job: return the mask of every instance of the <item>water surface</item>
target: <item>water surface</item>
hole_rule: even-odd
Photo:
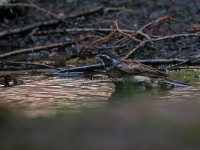
[[[75,80],[72,78],[67,78],[51,77],[44,79],[39,79],[42,77],[34,76],[30,77],[24,77],[25,84],[7,88],[0,87],[0,103],[7,106],[13,106],[20,109],[24,111],[27,116],[48,115],[55,115],[57,110],[75,110],[84,108],[93,109],[115,104],[141,102],[141,103],[154,101],[163,102],[194,101],[198,101],[200,96],[200,87],[185,87],[162,91],[155,89],[151,90],[147,90],[132,83],[128,86],[121,84],[119,89],[115,85],[115,84],[109,81],[93,80],[87,80],[83,78],[79,80]]]

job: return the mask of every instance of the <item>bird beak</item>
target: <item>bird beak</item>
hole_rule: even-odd
[[[103,61],[100,57],[100,55],[96,55],[95,58],[95,59],[100,61],[100,62],[105,68],[105,63]]]

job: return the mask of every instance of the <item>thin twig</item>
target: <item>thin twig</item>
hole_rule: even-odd
[[[58,15],[49,10],[47,10],[31,2],[31,4],[30,5],[36,9],[40,11],[53,17],[59,20],[63,21],[63,19],[58,17]]]
[[[142,42],[129,52],[128,53],[127,55],[122,58],[125,59],[126,59],[136,51],[140,48],[144,46],[147,42],[150,42],[147,40]]]
[[[182,66],[188,64],[186,65],[190,64],[191,65],[193,60],[198,59],[200,58],[200,55],[195,55],[197,56],[193,56],[189,59],[183,62],[181,62],[177,64],[176,64],[170,68],[175,68],[179,66]]]
[[[153,21],[152,21],[145,25],[137,31],[137,34],[139,34],[147,38],[147,39],[151,39],[151,38],[148,34],[144,33],[144,29],[145,29],[152,25],[153,24],[166,20],[175,20],[175,19],[169,16],[163,16],[165,17],[161,17]]]
[[[25,26],[26,27],[17,28],[15,29],[5,30],[1,32],[0,33],[0,38],[6,37],[7,36],[19,34],[28,32],[38,27],[47,26],[55,25],[59,23],[61,21],[57,20],[54,19],[54,20],[40,22]]]
[[[142,31],[139,30],[138,32],[137,30],[137,34],[139,34],[147,38],[147,39],[151,39],[151,37],[147,34]]]
[[[53,48],[63,47],[79,41],[85,39],[83,38],[87,38],[88,37],[84,37],[77,40],[75,40],[68,42],[56,43],[48,45],[35,47],[23,49],[17,50],[11,52],[5,53],[0,55],[0,59],[6,58],[12,56],[21,54],[33,52],[45,50],[49,50]]]
[[[0,4],[1,7],[32,7],[31,4],[25,3],[3,3],[5,4]]]
[[[56,18],[56,19],[61,20],[61,18],[60,18],[54,13],[33,3],[30,4],[26,3],[16,3],[12,4],[11,3],[7,4],[4,4],[0,6],[7,7],[32,7],[40,11]],[[102,10],[103,10],[103,7],[101,6],[99,6],[85,11],[83,11],[80,13],[71,14],[67,16],[64,18],[62,19],[68,19],[77,18],[82,16],[86,16]]]
[[[175,70],[188,69],[200,69],[200,66],[184,66],[180,67],[176,67],[170,68],[167,70]]]
[[[128,53],[127,55],[122,58],[125,59],[126,59],[140,48],[142,47],[147,43],[158,41],[167,39],[171,39],[183,37],[197,36],[198,37],[200,36],[200,32],[195,32],[197,33],[191,33],[179,34],[167,36],[155,38],[150,39],[146,40],[143,41]]]
[[[113,46],[115,45],[111,46],[104,47],[103,45],[103,47],[101,46],[102,47],[94,46],[82,47],[85,49],[94,50],[98,50],[111,49],[117,49],[125,47],[127,44],[126,42],[125,44],[117,45]]]
[[[27,53],[39,51],[44,50],[48,50],[54,48],[61,47],[71,44],[71,42],[66,42],[64,43],[58,43],[42,46],[34,47],[23,49],[17,50],[3,54],[0,55],[0,59],[5,58],[16,55]]]
[[[11,69],[13,70],[0,71],[0,75],[6,75],[4,74],[11,75],[30,75],[32,73],[46,73],[44,74],[52,73],[58,70],[56,69],[29,69],[15,70]]]
[[[15,29],[5,30],[1,32],[0,33],[0,38],[2,38],[8,36],[17,34],[24,33],[31,31],[33,29],[39,27],[37,28],[44,26],[49,26],[58,24],[62,21],[61,20],[53,19],[55,20],[45,21],[39,22],[34,24],[28,25],[27,26]],[[72,19],[83,16],[89,15],[99,11],[102,10],[103,7],[100,6],[86,11],[84,11],[80,13],[70,15],[65,17],[64,19]]]
[[[131,39],[127,39],[127,37],[124,37],[116,41],[112,44],[112,46],[117,45],[123,43],[124,43],[130,40]]]
[[[18,62],[9,61],[5,62],[0,62],[0,64],[5,65],[25,65],[30,66],[28,65],[32,66],[36,66],[48,68],[59,70],[59,68],[56,68],[56,67],[45,64],[34,63],[26,62]]]
[[[154,38],[148,41],[151,42],[158,41],[168,39],[173,39],[183,37],[187,37],[194,36],[199,37],[200,36],[200,32],[195,32],[197,33],[190,33],[178,34],[166,36],[162,37]]]
[[[96,40],[91,43],[92,44],[102,41],[105,41],[111,38],[111,36],[115,34],[117,32],[115,31],[112,32],[108,35],[104,37],[102,37]]]
[[[134,41],[138,43],[142,42],[138,39],[134,37],[129,34],[126,33],[119,29],[118,23],[118,19],[117,21],[116,19],[115,24],[117,31],[123,35],[128,37]]]
[[[10,3],[8,4],[4,4],[1,6],[6,7],[30,7],[35,8],[35,9],[40,11],[44,13],[54,17],[55,18],[59,20],[61,20],[61,18],[60,18],[54,13],[48,10],[46,10],[46,9],[39,6],[33,3],[30,4],[26,3]]]
[[[165,17],[161,17],[153,21],[152,21],[145,25],[137,31],[142,31],[146,28],[147,28],[153,24],[157,23],[161,21],[168,20],[176,20],[176,19],[169,16],[163,16]]]
[[[103,28],[70,28],[72,29],[68,28],[70,29],[59,30],[55,30],[43,31],[39,31],[36,33],[35,33],[36,35],[47,34],[59,33],[68,32],[112,32],[116,30],[117,29]],[[121,29],[122,32],[134,34],[136,32],[132,30]]]
[[[184,59],[152,59],[148,60],[134,60],[140,62],[144,64],[153,65],[163,65],[174,64],[183,62],[187,61]]]
[[[103,6],[97,6],[97,7],[83,11],[79,13],[71,14],[65,17],[67,18],[64,19],[72,19],[77,18],[83,16],[87,16],[98,12],[103,10]]]

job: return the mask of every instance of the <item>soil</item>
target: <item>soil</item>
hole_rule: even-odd
[[[111,51],[122,57],[126,57],[128,53],[139,45],[138,41],[141,42],[148,40],[148,35],[152,39],[173,36],[163,40],[159,40],[148,42],[141,46],[127,58],[132,59],[139,59],[141,60],[154,59],[158,60],[163,59],[180,59],[187,60],[199,54],[200,54],[200,40],[199,35],[200,25],[198,25],[200,21],[199,12],[200,14],[200,2],[196,0],[187,0],[183,1],[179,0],[152,0],[148,1],[144,0],[138,1],[127,0],[110,2],[102,0],[56,0],[50,2],[46,0],[42,1],[36,0],[30,3],[25,0],[16,2],[11,4],[16,6],[6,6],[6,4],[0,7],[1,14],[0,39],[0,44],[1,48],[0,55],[0,67],[4,76],[6,70],[15,71],[15,73],[9,73],[9,75],[17,74],[16,70],[41,68],[41,66],[25,64],[30,63],[42,64],[51,66],[49,71],[52,72],[53,67],[62,68],[85,65],[96,63],[92,58],[97,54]],[[136,33],[146,25],[147,25],[142,31],[145,35]],[[161,62],[160,68],[166,68]],[[195,62],[198,66],[199,61],[195,58]],[[184,36],[173,37],[180,34]],[[187,35],[195,33],[195,35],[189,36]],[[1,56],[4,54],[8,55],[5,57]],[[18,64],[12,62],[21,62]],[[45,72],[49,73],[46,69]]]
[[[109,47],[113,41],[105,42],[101,42],[91,45],[91,41],[107,36],[109,32],[64,32],[65,29],[82,28],[103,28],[116,29],[114,21],[118,20],[120,29],[126,29],[136,31],[148,23],[160,17],[167,16],[175,18],[175,20],[161,22],[163,23],[153,25],[144,32],[156,36],[163,36],[181,33],[187,33],[193,29],[200,21],[199,12],[200,14],[200,2],[197,0],[187,0],[183,1],[179,0],[152,0],[148,1],[144,0],[138,1],[126,0],[121,1],[89,0],[59,0],[50,2],[45,0],[41,1],[35,0],[34,4],[51,12],[59,17],[76,16],[75,18],[71,17],[57,24],[34,28],[25,32],[18,34],[13,34],[9,36],[2,37],[0,42],[1,48],[1,53],[4,53],[15,50],[34,47],[44,45],[69,41],[87,36],[89,37],[61,48],[54,48],[50,50],[45,50],[37,52],[14,56],[1,60],[28,61],[37,61],[44,60],[53,61],[60,60],[54,64],[58,65],[66,64],[61,62],[73,57],[91,57],[105,50],[113,50]],[[170,58],[184,58],[193,55],[198,54],[200,46],[199,37],[194,37],[190,38],[183,38],[164,40],[148,44],[142,48],[131,57],[133,58],[141,59]],[[1,21],[0,32],[18,28],[22,28],[28,25],[32,25],[36,23],[55,19],[55,16],[50,15],[46,12],[43,12],[33,7],[17,7],[9,8],[1,7]],[[129,51],[135,47],[137,43],[131,42],[129,41],[125,46],[114,50],[121,56],[124,56]],[[83,14],[89,10],[92,10],[99,7],[103,8],[93,13]],[[116,33],[113,38],[115,42],[123,37]],[[64,31],[56,34],[55,31]],[[101,49],[97,49],[96,47],[101,47]]]

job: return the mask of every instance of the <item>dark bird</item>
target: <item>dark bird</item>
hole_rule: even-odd
[[[135,75],[151,77],[156,78],[163,78],[167,77],[167,74],[161,72],[149,66],[143,64],[139,62],[132,60],[122,60],[116,57],[115,58],[107,54],[100,54],[95,57],[100,60],[103,66],[105,67],[107,73],[108,72],[110,73],[114,76],[121,75]]]

